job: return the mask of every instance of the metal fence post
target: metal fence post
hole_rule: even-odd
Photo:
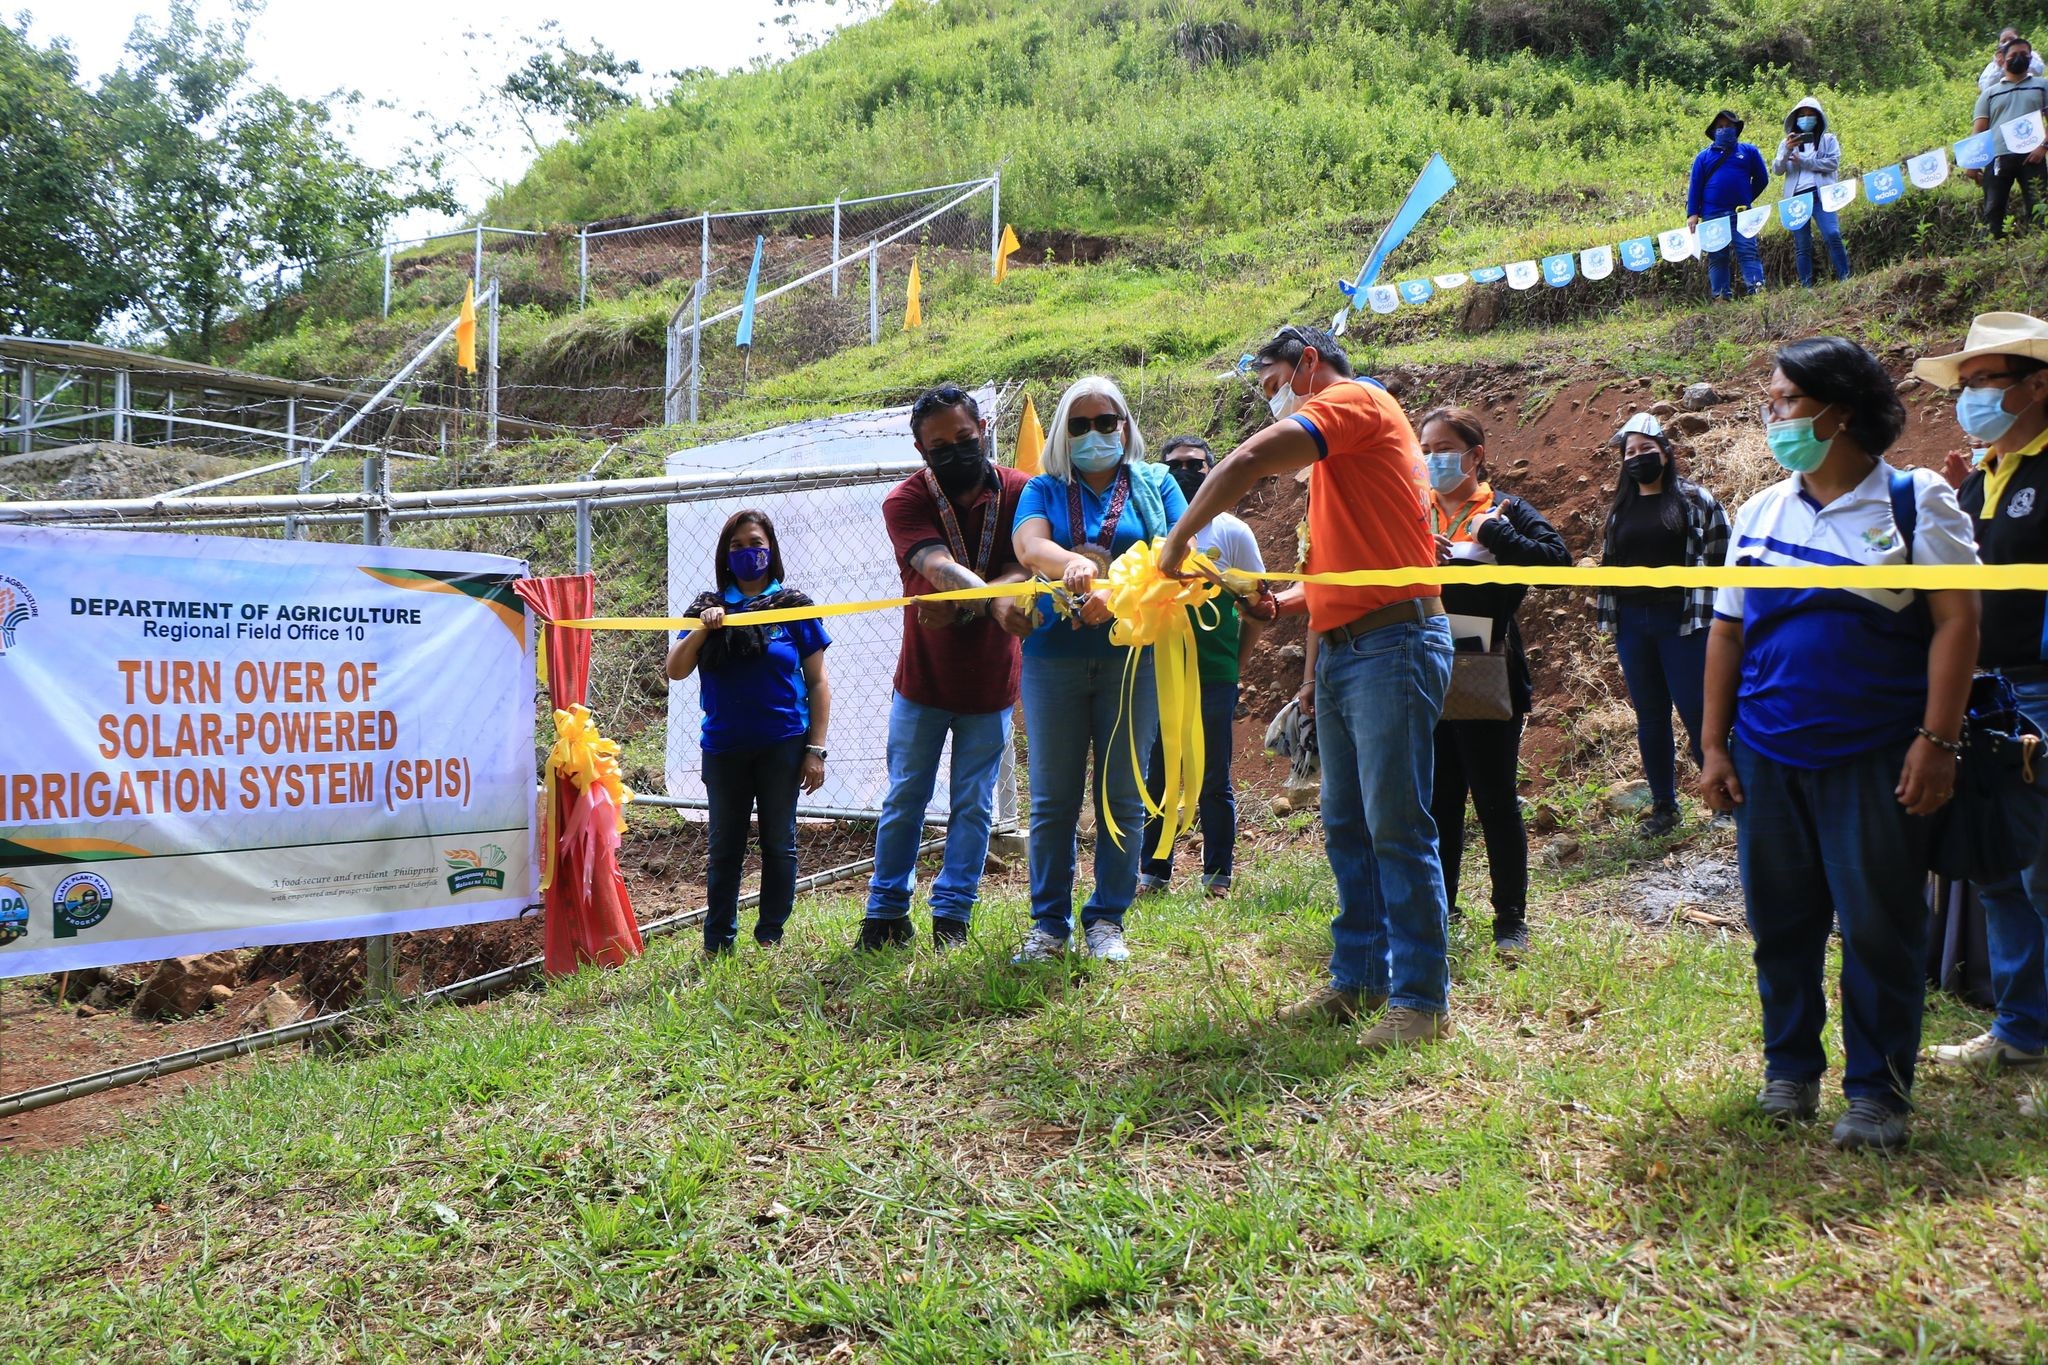
[[[489,372],[487,449],[495,449],[499,440],[499,283],[495,277],[490,284],[490,303],[488,327],[488,362]]]
[[[287,458],[296,458],[297,448],[296,397],[286,397],[286,423],[285,446]],[[305,493],[310,489],[311,469],[309,462],[300,461],[297,480],[299,493]],[[288,540],[299,539],[300,527],[296,517],[289,517],[285,523],[284,538]]]
[[[482,268],[484,248],[484,227],[480,224],[475,227],[473,259],[473,284],[477,290],[481,291],[483,285]]]
[[[387,543],[389,528],[389,489],[388,466],[382,451],[373,451],[365,457],[363,469],[364,492],[380,499],[363,514],[363,542],[365,546],[379,546]],[[395,977],[390,935],[376,935],[365,938],[365,998],[368,1003],[376,1004],[391,999],[395,993]]]
[[[681,400],[678,393],[683,380],[680,362],[680,331],[676,315],[672,315],[665,327],[664,385],[663,391],[662,420],[664,425],[676,425]],[[692,292],[694,298],[695,285],[693,281]]]
[[[163,423],[163,442],[167,445],[174,444],[175,430],[175,390],[167,388],[165,392],[165,403]]]
[[[578,575],[589,574],[592,569],[592,505],[589,498],[577,499],[575,514],[575,571]],[[586,471],[578,476],[578,482],[594,482],[595,475]]]
[[[589,272],[588,236],[587,229],[579,230],[579,309],[586,307]]]
[[[706,285],[701,279],[693,289],[688,412],[689,421],[694,423],[698,420],[699,408],[702,309]]]
[[[879,262],[878,247],[872,242],[868,250],[869,294],[869,319],[871,344],[877,344],[880,339],[878,262]]]
[[[708,264],[710,245],[710,216],[708,211],[700,217],[701,234],[700,239],[700,262],[699,281],[708,281]]]
[[[990,270],[992,280],[998,272],[1001,260],[1000,169],[991,178]]]
[[[113,379],[113,440],[117,443],[128,443],[131,434],[129,418],[130,394],[130,372],[124,368],[115,371]]]
[[[840,199],[836,197],[833,206],[831,251],[832,255],[831,288],[832,297],[837,298],[840,294],[840,269],[842,213]]]
[[[382,316],[388,318],[390,314],[392,293],[392,249],[388,246],[382,251]]]

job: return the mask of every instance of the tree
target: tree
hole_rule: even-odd
[[[128,278],[117,266],[114,164],[107,154],[101,107],[78,82],[75,63],[61,43],[38,49],[29,42],[24,21],[19,29],[0,22],[0,184],[0,333],[87,334],[133,298]]]
[[[500,82],[499,92],[510,106],[536,153],[544,146],[534,126],[535,117],[563,119],[573,129],[585,128],[607,114],[631,106],[635,100],[623,83],[642,71],[638,61],[621,59],[602,45],[593,42],[590,52],[578,51],[559,36],[559,22],[550,19],[541,26],[542,37],[523,37],[520,41],[531,49],[525,63]]]
[[[335,130],[327,103],[291,99],[274,87],[252,83],[244,50],[246,8],[229,25],[200,24],[188,0],[175,0],[164,28],[139,19],[127,44],[128,57],[97,93],[117,164],[122,265],[142,281],[137,303],[151,326],[174,352],[210,358],[223,320],[252,306],[288,272],[372,243],[391,219],[415,206],[454,211],[452,197],[438,181],[438,163],[413,161],[394,174],[367,166],[350,153]]]

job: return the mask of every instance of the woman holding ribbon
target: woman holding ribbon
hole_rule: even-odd
[[[1122,919],[1135,894],[1146,814],[1137,762],[1150,752],[1157,730],[1157,703],[1150,650],[1139,652],[1127,690],[1127,654],[1110,641],[1111,612],[1105,582],[1111,562],[1136,543],[1166,535],[1185,509],[1184,496],[1163,466],[1146,463],[1144,441],[1121,390],[1112,380],[1093,375],[1075,382],[1064,394],[1051,421],[1040,474],[1027,483],[1018,507],[1013,539],[1020,563],[1059,586],[1058,603],[1041,599],[1042,624],[1023,644],[1022,700],[1029,743],[1031,802],[1029,846],[1033,925],[1016,955],[1017,962],[1050,961],[1066,951],[1072,930],[1078,825],[1092,751],[1097,811],[1094,890],[1080,912],[1086,952],[1112,962],[1128,958]]]
[[[1832,1130],[1837,1147],[1889,1150],[1904,1143],[1924,1004],[1930,819],[1952,799],[1964,716],[1979,645],[1979,601],[1975,591],[1793,586],[1721,586],[1708,648],[1702,795],[1713,809],[1736,812],[1738,856],[1763,1016],[1762,1114],[1781,1125],[1815,1118],[1825,1063],[1825,967],[1831,931],[1840,927],[1845,1113]],[[1780,349],[1761,413],[1770,450],[1788,476],[1750,499],[1736,516],[1727,564],[1812,572],[1817,567],[1974,565],[1978,560],[1970,523],[1940,474],[1892,467],[1881,458],[1907,424],[1893,381],[1877,358],[1849,340],[1826,336]]]
[[[1432,805],[1450,914],[1455,918],[1468,791],[1483,831],[1492,885],[1495,951],[1511,958],[1527,951],[1528,842],[1518,799],[1519,745],[1533,696],[1531,676],[1516,615],[1528,589],[1514,585],[1445,584],[1441,594],[1456,637],[1462,619],[1485,622],[1484,650],[1503,653],[1507,687],[1502,716],[1439,720],[1435,730],[1435,768]],[[1430,518],[1441,562],[1564,568],[1572,562],[1564,540],[1539,512],[1519,497],[1497,494],[1485,478],[1485,431],[1479,414],[1466,407],[1431,410],[1417,425],[1431,489]]]
[[[736,939],[739,886],[747,851],[749,819],[758,814],[762,868],[755,941],[766,947],[780,942],[794,902],[796,875],[796,815],[799,790],[815,793],[823,783],[831,699],[824,652],[831,642],[820,621],[811,619],[766,625],[727,624],[727,614],[810,607],[811,598],[783,584],[784,568],[772,520],[762,511],[747,509],[734,513],[721,530],[714,566],[716,590],[699,595],[688,610],[702,627],[682,634],[669,652],[665,671],[673,681],[701,672],[703,776],[708,802],[707,911],[703,927],[705,952],[715,955],[731,952]]]
[[[1653,801],[1644,821],[1647,835],[1669,834],[1681,822],[1676,796],[1676,749],[1671,717],[1675,706],[1686,727],[1695,764],[1700,764],[1702,691],[1713,591],[1641,587],[1602,589],[1597,596],[1598,629],[1613,638],[1636,719],[1639,754]],[[1605,530],[1602,566],[1651,568],[1719,566],[1726,552],[1729,523],[1721,506],[1708,490],[1679,476],[1672,446],[1657,418],[1645,412],[1630,418],[1610,442],[1621,449],[1622,465]]]

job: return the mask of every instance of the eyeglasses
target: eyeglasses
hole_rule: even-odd
[[[1092,429],[1101,434],[1115,433],[1123,424],[1126,419],[1119,413],[1109,413],[1090,417],[1070,415],[1067,420],[1067,432],[1069,437],[1078,438]]]
[[[1766,397],[1759,410],[1760,421],[1766,425],[1789,418],[1793,407],[1802,402],[1813,401],[1809,395],[1795,394],[1780,400]]]
[[[2025,377],[2010,371],[1999,371],[1960,378],[1960,386],[1965,390],[1997,389],[2002,391],[2021,381]]]

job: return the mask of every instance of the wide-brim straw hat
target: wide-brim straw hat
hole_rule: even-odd
[[[1962,363],[1978,357],[1992,355],[2017,355],[2048,362],[2048,322],[2022,313],[1996,312],[1979,315],[1973,320],[1962,349],[1952,354],[1918,360],[1912,368],[1915,376],[1942,389],[1954,389],[1959,383]]]

